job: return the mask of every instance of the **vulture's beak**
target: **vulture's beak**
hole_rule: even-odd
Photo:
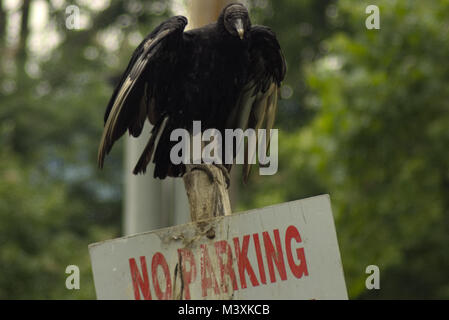
[[[240,39],[243,40],[244,36],[244,30],[243,23],[242,19],[237,19],[235,23],[235,28],[238,34]]]

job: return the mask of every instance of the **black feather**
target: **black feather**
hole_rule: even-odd
[[[156,164],[154,176],[162,179],[168,176],[182,176],[185,171],[184,165],[173,165],[169,159],[171,147],[177,142],[170,141],[170,132],[177,128],[191,129],[193,121],[201,120],[202,129],[215,128],[224,133],[224,129],[255,127],[263,124],[272,125],[277,97],[274,93],[280,85],[286,73],[285,61],[275,34],[266,26],[252,26],[246,8],[239,4],[232,4],[225,8],[216,23],[200,28],[184,32],[187,21],[186,17],[179,16],[173,17],[162,23],[142,41],[135,51],[110,100],[105,113],[105,127],[99,150],[98,163],[102,168],[105,155],[109,152],[114,142],[128,130],[134,136],[140,136],[146,117],[154,126],[151,137],[134,170],[135,174],[144,173],[151,159]],[[244,34],[242,40],[233,23],[239,19],[243,22]],[[269,104],[273,107],[269,111],[261,107]],[[264,115],[270,114],[271,119],[263,119]],[[246,106],[252,109],[244,111]]]

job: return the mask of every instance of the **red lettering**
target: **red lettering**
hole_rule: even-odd
[[[221,285],[223,292],[228,292],[228,288],[224,278],[226,273],[230,278],[233,286],[233,290],[238,290],[235,272],[232,266],[233,260],[232,254],[232,250],[230,246],[227,241],[223,240],[215,243],[215,248],[218,259],[221,277]],[[225,265],[223,261],[222,254],[226,254],[227,258]]]
[[[172,295],[171,283],[171,279],[168,265],[165,258],[163,254],[158,252],[152,257],[152,278],[156,295],[159,300],[170,300]],[[165,277],[165,291],[163,292],[160,287],[157,271],[158,266],[161,266]]]
[[[263,260],[261,250],[258,234],[253,234],[254,244],[255,242],[256,255],[258,263],[259,271],[261,282],[261,283],[266,284],[266,278]]]
[[[196,277],[196,266],[194,257],[192,251],[188,249],[178,249],[179,260],[181,261],[182,276],[184,288],[185,296],[186,301],[191,299],[190,293],[189,286],[195,279]],[[185,261],[188,261],[190,266],[189,270],[187,270]]]
[[[280,275],[281,280],[286,280],[287,278],[280,239],[279,234],[279,229],[274,229],[274,235],[276,247],[276,252],[272,242],[268,233],[269,232],[263,232],[263,237],[266,254],[268,264],[268,268],[271,282],[275,282],[276,280],[273,263],[274,262]]]
[[[140,258],[142,271],[142,277],[138,269],[138,267],[134,258],[130,258],[129,261],[130,269],[132,280],[134,291],[135,300],[140,300],[140,291],[141,289],[144,300],[151,300],[150,284],[149,281],[147,267],[145,257],[141,256]],[[143,275],[143,280],[142,278]]]
[[[201,247],[202,254],[201,255],[201,277],[202,295],[204,298],[207,294],[207,290],[213,287],[215,294],[220,294],[219,289],[217,281],[210,260],[206,244],[202,244]]]
[[[254,273],[253,269],[247,256],[250,237],[249,235],[244,235],[243,240],[242,249],[240,246],[238,236],[233,239],[234,242],[235,252],[237,258],[237,262],[239,271],[241,286],[243,289],[247,287],[245,275],[245,269],[249,276],[251,282],[253,286],[258,286],[259,283]]]
[[[305,257],[304,248],[300,248],[296,249],[297,258],[298,258],[300,262],[298,265],[294,263],[294,260],[292,255],[291,242],[292,239],[296,240],[297,244],[302,242],[299,232],[296,227],[292,225],[287,228],[285,237],[286,251],[287,259],[291,270],[293,274],[296,278],[300,279],[303,275],[308,276],[308,272]]]

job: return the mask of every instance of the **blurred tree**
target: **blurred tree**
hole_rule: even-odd
[[[359,1],[341,0],[335,9],[336,21],[346,31],[336,33],[325,41],[327,54],[307,67],[307,84],[311,91],[305,98],[307,107],[317,111],[310,123],[292,133],[284,132],[280,139],[280,172],[276,178],[265,179],[256,197],[252,197],[249,206],[261,203],[269,204],[324,192],[331,194],[348,288],[351,298],[449,298],[449,251],[447,247],[449,240],[449,168],[447,160],[449,156],[449,72],[446,61],[449,56],[448,34],[449,30],[449,1]],[[380,290],[366,291],[365,286],[365,268],[372,264],[379,265],[381,273]],[[365,26],[365,8],[372,4],[379,5],[381,30],[367,30]]]
[[[120,235],[122,172],[121,148],[115,148],[103,173],[96,170],[96,149],[101,132],[104,108],[117,77],[122,71],[133,50],[147,33],[170,14],[170,3],[163,1],[64,1],[29,0],[10,2],[7,7],[4,0],[0,0],[0,18],[1,74],[0,88],[1,92],[0,125],[1,160],[3,178],[0,183],[0,217],[1,223],[0,248],[0,269],[5,276],[0,278],[0,298],[93,298],[94,294],[87,251],[88,243],[115,237]],[[291,72],[290,85],[283,96],[303,97],[293,84],[303,76],[300,67],[302,59],[294,59],[297,54],[296,39],[289,34],[300,27],[299,17],[311,17],[302,28],[303,43],[310,42],[311,50],[318,53],[320,39],[324,38],[320,23],[315,23],[315,19],[327,20],[324,8],[333,1],[324,1],[322,5],[314,5],[314,1],[307,1],[298,6],[296,1],[256,2],[252,4],[256,22],[270,24],[281,32],[281,41],[286,42],[288,56],[296,70]],[[67,291],[64,286],[65,268],[69,263],[81,266],[82,291]],[[72,4],[80,8],[81,30],[66,29],[66,7]],[[292,126],[286,121],[302,109],[287,103],[283,109],[291,113],[284,117],[285,127]],[[20,28],[10,27],[19,20]]]
[[[277,118],[275,127],[281,129],[279,133],[279,173],[272,176],[258,176],[254,169],[248,185],[239,187],[246,192],[239,193],[238,211],[252,208],[256,208],[324,193],[326,189],[317,181],[314,170],[308,167],[312,164],[301,157],[297,135],[298,129],[307,126],[314,117],[318,110],[314,106],[309,94],[310,88],[306,84],[305,68],[321,57],[327,55],[328,49],[325,40],[334,34],[343,31],[349,32],[339,16],[336,1],[330,0],[321,1],[307,0],[302,1],[290,0],[265,1],[260,0],[251,0],[253,23],[267,25],[275,31],[287,61],[287,75],[281,90],[281,100],[278,107]],[[292,167],[300,164],[304,167],[299,178],[297,174],[292,175]]]
[[[305,99],[308,89],[305,82],[303,67],[327,53],[327,49],[323,40],[341,29],[342,25],[336,18],[336,0],[330,0],[315,1],[311,0],[298,1],[294,0],[279,0],[275,1],[259,0],[251,0],[253,23],[266,25],[274,30],[282,47],[288,66],[288,71],[281,94],[283,100],[278,109],[278,124],[285,130],[293,130],[307,123],[314,114],[314,110],[307,107]]]
[[[449,1],[445,0],[419,1],[378,1],[250,0],[254,23],[269,25],[277,33],[288,63],[288,76],[283,87],[277,126],[281,129],[279,139],[279,173],[270,177],[253,174],[249,186],[242,188],[240,209],[254,208],[327,192],[331,195],[348,288],[351,298],[448,298],[449,232],[449,164],[448,66]],[[104,108],[117,77],[126,65],[133,49],[152,28],[170,14],[170,5],[163,1],[77,1],[56,0],[0,1],[0,299],[21,298],[95,298],[87,248],[89,243],[120,235],[121,211],[122,164],[120,147],[114,149],[103,173],[96,169],[96,149],[101,132]],[[81,291],[70,291],[65,288],[65,267],[74,263],[81,268]],[[367,291],[364,286],[366,265],[377,264],[381,271],[380,291]],[[381,15],[381,30],[367,30],[365,8],[371,4],[379,4]],[[70,4],[78,5],[81,15],[81,30],[70,30],[65,27],[66,7]]]
[[[96,169],[96,150],[102,127],[103,113],[117,75],[122,71],[133,50],[144,36],[170,13],[168,5],[160,1],[108,1],[91,3],[84,1],[44,1],[38,0],[9,2],[9,8],[4,0],[0,4],[0,52],[1,60],[0,101],[0,274],[0,299],[49,298],[95,298],[87,248],[88,244],[120,235],[121,210],[122,162],[120,150],[114,150],[107,167],[102,173]],[[65,267],[72,263],[81,268],[81,290],[68,291],[65,287]],[[75,3],[80,9],[81,30],[66,29],[66,7]],[[13,20],[22,17],[18,32],[14,29]]]

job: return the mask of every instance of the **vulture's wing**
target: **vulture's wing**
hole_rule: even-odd
[[[250,59],[249,80],[242,92],[236,107],[232,116],[229,124],[244,129],[251,128],[255,129],[257,135],[258,129],[266,129],[267,137],[267,149],[269,146],[270,134],[270,130],[273,126],[277,107],[278,93],[281,83],[285,76],[286,70],[285,61],[281,49],[274,33],[270,28],[262,26],[254,26],[251,28],[250,43]],[[255,148],[245,156],[245,163],[243,167],[243,178],[245,184],[248,179],[251,167],[250,162],[255,156],[256,149]]]
[[[161,121],[161,115],[157,112],[153,102],[154,101],[152,96],[157,82],[156,77],[158,73],[151,69],[161,68],[160,64],[175,64],[170,59],[176,59],[176,54],[173,54],[182,39],[182,34],[187,23],[187,19],[182,16],[177,16],[169,19],[162,23],[150,34],[141,43],[134,52],[126,70],[123,75],[110,100],[105,113],[105,125],[98,153],[98,162],[100,169],[103,165],[105,156],[111,150],[113,143],[123,135],[128,130],[134,136],[139,136],[142,131],[145,120],[148,117],[153,124]]]

